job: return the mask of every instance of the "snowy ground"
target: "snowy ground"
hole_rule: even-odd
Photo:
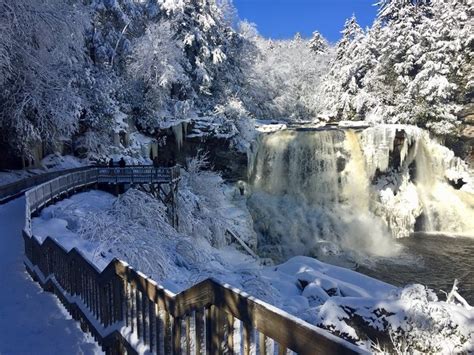
[[[209,201],[188,191],[181,197],[193,200],[187,216],[189,224],[194,217],[196,229],[178,232],[167,224],[163,205],[140,191],[130,190],[118,199],[104,192],[93,191],[77,195],[44,209],[40,217],[33,220],[33,230],[35,234],[44,238],[49,235],[55,238],[68,248],[78,247],[102,269],[115,256],[126,261],[174,292],[178,292],[210,276],[230,284],[305,320],[329,330],[372,350],[446,352],[473,351],[474,329],[474,309],[457,304],[439,301],[434,293],[421,285],[411,285],[404,288],[398,288],[350,270],[323,263],[309,257],[296,257],[279,266],[262,266],[221,239],[212,237],[221,234],[220,228],[224,222],[216,215],[217,222],[204,212],[210,208]]]
[[[26,272],[23,263],[23,241],[21,235],[21,231],[24,224],[24,198],[13,201],[0,207],[0,268],[2,275],[0,282],[1,291],[0,296],[0,354],[4,355],[17,354],[43,354],[47,355],[56,354],[98,354],[102,352],[92,338],[82,332],[77,322],[71,319],[56,297],[49,293],[43,292],[39,285],[32,281]]]

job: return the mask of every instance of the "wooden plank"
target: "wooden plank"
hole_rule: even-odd
[[[136,292],[135,296],[136,296],[135,310],[136,314],[137,334],[138,339],[140,339],[142,335],[142,323],[141,304],[141,293],[137,288]]]
[[[234,354],[234,324],[235,320],[232,314],[228,313],[225,313],[226,320],[227,334],[227,349],[229,354]]]
[[[266,343],[267,339],[264,333],[259,332],[259,354],[267,355],[267,348]]]
[[[205,346],[206,348],[205,335],[205,329],[204,310],[200,309],[195,311],[195,322],[196,336],[195,340],[196,354],[201,355],[199,354],[204,354]]]
[[[136,330],[136,313],[135,309],[136,301],[136,295],[135,295],[137,291],[136,290],[132,285],[130,285],[131,289],[130,290],[130,311],[131,327],[131,331],[133,334]]]
[[[222,349],[221,348],[222,343],[224,339],[223,330],[223,323],[221,320],[222,318],[220,309],[212,304],[209,311],[210,315],[210,332],[209,332],[211,348],[210,349],[210,354],[221,354]]]
[[[188,315],[185,319],[185,336],[186,342],[185,340],[186,346],[186,353],[187,355],[191,355],[191,319],[192,315]]]
[[[148,344],[147,337],[148,328],[148,324],[147,320],[148,316],[147,305],[149,300],[144,296],[142,296],[141,303],[142,324],[142,331],[143,335],[142,336],[144,344]]]
[[[213,306],[211,306],[205,309],[205,342],[206,354],[210,354],[211,355],[215,354],[215,352],[213,348],[213,344],[212,337],[213,333],[212,324],[213,326],[212,312]]]
[[[130,287],[128,283],[124,280],[123,279],[124,287],[124,298],[125,322],[126,326],[129,326],[131,321],[130,320]]]
[[[164,353],[166,354],[170,354],[172,353],[173,345],[173,341],[172,334],[170,317],[169,313],[165,312],[164,313],[164,325],[163,329],[164,345]]]
[[[173,354],[181,354],[181,335],[182,319],[180,318],[174,318],[172,322],[173,345]]]
[[[162,351],[160,350],[164,349],[163,342],[161,338],[163,328],[163,324],[160,312],[161,313],[158,302],[154,302],[155,310],[155,319],[154,317],[155,323],[155,327],[156,333],[155,331],[156,353],[161,355]]]
[[[124,297],[125,293],[124,292],[122,280],[118,279],[119,278],[114,278],[115,290],[115,297],[116,301],[115,306],[115,315],[114,320],[115,322],[119,322],[124,320]]]
[[[105,285],[103,286],[99,286],[98,289],[99,292],[96,295],[99,301],[99,305],[98,312],[99,313],[98,318],[103,325],[105,327],[109,326],[108,325],[106,314],[106,306],[107,308],[106,301],[106,296],[107,298]]]
[[[242,333],[243,343],[243,354],[246,355],[250,355],[250,353],[252,338],[251,333],[252,335],[252,329],[251,324],[247,323],[243,323],[243,329]]]
[[[283,346],[280,344],[278,344],[278,355],[286,355],[287,353],[287,349]]]
[[[155,319],[155,303],[149,300],[147,300],[148,306],[148,323],[149,329],[148,327],[149,337],[149,345],[152,352],[155,346],[155,328],[156,324]]]

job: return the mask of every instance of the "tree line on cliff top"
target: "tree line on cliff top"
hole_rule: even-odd
[[[275,119],[291,121],[346,120],[417,124],[439,134],[454,134],[460,125],[459,111],[472,100],[473,74],[472,58],[474,42],[471,20],[473,12],[470,0],[380,1],[378,16],[371,28],[361,29],[354,16],[345,22],[339,42],[331,44],[317,31],[308,40],[298,35],[285,41],[262,38],[253,24],[240,20],[231,0],[149,0],[138,2],[130,0],[15,0],[0,0],[0,147],[14,156],[30,157],[34,146],[40,141],[46,151],[53,151],[65,141],[92,153],[113,144],[112,133],[119,129],[125,115],[143,134],[153,135],[158,130],[189,119],[204,120],[236,135],[244,135],[251,119]]]

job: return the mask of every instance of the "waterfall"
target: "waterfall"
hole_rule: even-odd
[[[255,227],[259,235],[259,249],[262,254],[283,259],[292,255],[303,254],[319,257],[326,255],[342,255],[355,259],[394,255],[398,251],[393,238],[408,237],[417,227],[427,231],[474,235],[474,199],[472,177],[465,163],[429,136],[427,132],[416,127],[396,125],[386,125],[368,128],[362,131],[332,129],[324,130],[285,130],[260,136],[250,158],[249,180],[252,191],[248,203],[254,217]],[[461,178],[468,184],[457,191],[448,181]]]
[[[415,183],[423,206],[424,222],[424,230],[430,232],[440,232],[446,234],[450,234],[474,236],[474,196],[473,191],[469,191],[472,185],[471,178],[468,173],[467,167],[459,158],[455,158],[450,150],[429,140],[425,136],[419,145],[419,151],[416,157],[416,163],[417,171]],[[448,178],[455,180],[461,177],[468,185],[463,189],[457,190],[448,183]]]
[[[339,188],[337,165],[337,150],[344,140],[344,133],[337,131],[323,131],[316,134],[304,134],[294,131],[285,131],[279,134],[269,135],[264,138],[262,149],[257,152],[255,172],[252,185],[274,195],[290,195],[300,200],[308,203],[333,204],[338,204]]]
[[[248,202],[254,217],[254,224],[260,236],[260,252],[269,256],[285,258],[292,255],[309,254],[321,258],[328,254],[340,256],[343,252],[347,257],[356,258],[372,255],[389,256],[397,249],[384,222],[370,211],[370,195],[368,191],[369,186],[360,144],[354,132],[346,132],[339,130],[307,131],[293,131],[289,130],[265,135],[260,138],[254,154],[250,180],[252,192]]]

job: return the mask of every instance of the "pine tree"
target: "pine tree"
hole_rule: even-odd
[[[313,32],[313,34],[311,40],[310,38],[309,46],[312,51],[318,54],[326,53],[328,51],[329,45],[326,39],[317,31]]]
[[[247,54],[251,49],[247,40],[232,29],[227,16],[232,10],[230,1],[220,1],[222,9],[215,0],[194,0],[190,1],[168,0],[161,3],[161,17],[157,24],[149,25],[145,35],[137,41],[130,65],[132,75],[144,81],[145,99],[143,106],[147,114],[140,117],[148,117],[147,122],[141,122],[153,130],[165,121],[187,119],[190,114],[208,115],[212,113],[216,105],[222,105],[230,98],[234,99],[243,79],[242,72],[250,61]]]
[[[416,8],[426,6],[430,6],[433,0],[382,0],[375,4],[379,7],[378,14],[378,21],[386,22],[399,19],[400,11],[404,8],[408,6],[414,7]]]
[[[343,30],[341,31],[342,37],[340,41],[336,44],[337,58],[342,58],[343,55],[350,43],[357,39],[359,39],[364,33],[362,29],[357,22],[354,14],[352,17],[346,20]]]
[[[469,83],[472,78],[472,41],[468,33],[472,32],[469,1],[454,2],[449,0],[441,0],[436,2],[423,1],[387,2],[381,14],[370,30],[363,36],[358,36],[350,42],[350,22],[346,24],[343,38],[338,46],[338,56],[322,86],[322,110],[337,118],[354,119],[363,119],[368,117],[376,122],[416,124],[425,127],[438,134],[446,134],[455,132],[459,126],[456,115],[472,91],[472,87]]]

